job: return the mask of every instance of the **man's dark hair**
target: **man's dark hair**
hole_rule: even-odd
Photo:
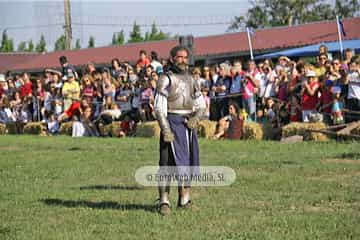
[[[174,58],[177,54],[177,52],[182,51],[186,51],[189,57],[190,53],[190,50],[185,46],[181,46],[179,45],[174,47],[173,47],[170,52],[171,57]]]
[[[154,60],[158,61],[158,55],[155,51],[151,51],[151,58]]]
[[[59,58],[59,62],[62,64],[63,64],[67,63],[67,59],[66,56],[62,56]]]
[[[139,54],[141,55],[142,54],[147,55],[147,52],[146,51],[142,49],[143,50],[140,50]]]

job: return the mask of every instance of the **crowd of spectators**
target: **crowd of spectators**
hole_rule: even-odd
[[[263,124],[268,123],[277,128],[292,122],[322,121],[329,125],[339,124],[360,119],[360,62],[351,49],[346,49],[344,59],[333,57],[327,50],[326,46],[321,46],[315,62],[311,63],[301,60],[294,61],[285,56],[278,58],[276,63],[269,59],[257,62],[250,60],[244,63],[240,60],[228,61],[217,64],[191,67],[191,72],[196,80],[200,82],[207,109],[205,118],[219,122],[219,129],[216,138],[232,133],[228,130],[239,128],[235,122],[251,121]],[[69,63],[65,55],[59,58],[60,69],[45,69],[42,75],[31,76],[26,72],[19,74],[0,74],[0,123],[14,123],[19,134],[25,124],[32,121],[40,121],[47,124],[49,133],[56,135],[62,122],[73,121],[73,136],[99,136],[103,135],[100,127],[121,120],[121,130],[117,136],[124,136],[133,133],[138,122],[151,121],[155,120],[153,109],[157,81],[162,74],[166,73],[167,60],[158,60],[157,52],[152,51],[149,56],[146,51],[140,50],[139,59],[134,66],[115,58],[111,60],[110,67],[98,67],[90,62],[82,69],[77,69]]]

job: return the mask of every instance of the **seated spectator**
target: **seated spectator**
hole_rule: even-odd
[[[121,122],[120,126],[121,130],[120,131],[118,137],[121,137],[130,136],[134,134],[136,130],[136,125],[135,121],[132,120],[129,115],[125,115],[124,119]]]
[[[230,139],[240,139],[242,135],[243,131],[243,119],[240,117],[239,112],[239,108],[236,103],[230,103],[229,106],[229,115],[226,116],[220,119],[219,121],[217,133],[214,135],[214,139],[219,139],[222,137]]]
[[[47,127],[49,134],[53,135],[57,134],[60,128],[60,126],[58,120],[56,118],[55,114],[51,114],[50,117],[47,122]]]
[[[82,137],[86,136],[90,137],[95,136],[99,136],[99,134],[95,125],[91,120],[92,111],[91,107],[87,106],[89,107],[85,107],[84,110],[81,115],[79,121],[75,121],[73,122],[72,131],[72,137]]]
[[[10,107],[10,103],[8,99],[7,98],[3,98],[0,104],[0,123],[5,124],[13,122],[17,121],[16,120],[15,116],[12,111]]]
[[[139,54],[139,58],[136,64],[138,66],[141,68],[143,68],[149,65],[150,63],[150,61],[148,57],[147,56],[147,52],[144,50],[140,50]]]
[[[74,102],[70,105],[70,107],[63,112],[58,118],[59,123],[60,122],[68,120],[78,120],[80,116],[85,108],[89,107],[89,105],[86,99],[81,100],[81,103],[78,98],[76,101],[74,98]]]
[[[96,90],[93,82],[92,76],[87,74],[83,76],[81,82],[82,82],[81,91],[82,98],[85,98],[88,102],[89,104],[92,103],[94,96],[95,98],[95,94]]]
[[[30,97],[32,97],[33,86],[28,73],[24,73],[23,72],[22,77],[24,83],[20,88],[20,94],[21,98]]]

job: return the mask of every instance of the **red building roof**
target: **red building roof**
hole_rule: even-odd
[[[59,67],[58,58],[62,55],[67,56],[69,62],[76,66],[83,65],[91,61],[97,64],[110,63],[111,59],[116,57],[123,61],[136,61],[139,55],[139,51],[143,49],[149,52],[153,50],[157,52],[161,57],[168,57],[170,49],[177,44],[177,40],[167,40],[163,41],[148,42],[118,46],[112,46],[77,50],[65,51],[60,51],[39,55],[31,59],[28,59],[11,66],[6,70],[28,70],[41,69],[49,67]],[[324,21],[288,27],[279,27],[266,29],[256,30],[252,38],[252,44],[255,53],[260,52],[283,49],[331,41],[337,41],[338,37],[337,26],[336,21]],[[195,56],[199,59],[210,57],[236,55],[243,55],[249,51],[247,36],[246,32],[239,32],[220,35],[203,37],[198,37],[194,39]],[[360,39],[360,18],[343,19],[344,26],[346,33],[345,40],[356,39]]]
[[[32,59],[38,55],[40,55],[36,53],[0,53],[0,72],[5,72],[9,70],[13,69],[13,66],[26,62]]]

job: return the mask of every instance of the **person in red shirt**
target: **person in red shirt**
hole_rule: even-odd
[[[32,96],[33,86],[31,80],[30,82],[30,77],[28,73],[26,73],[26,72],[22,74],[22,78],[24,82],[24,86],[23,84],[20,88],[20,92],[21,98],[30,97]]]
[[[316,113],[316,108],[318,101],[318,96],[319,84],[316,75],[314,71],[309,70],[306,74],[306,77],[309,79],[303,85],[301,91],[302,100],[301,104],[302,110],[302,114],[303,122],[309,122],[309,118],[310,114]]]
[[[324,121],[325,123],[330,125],[331,123],[331,111],[333,100],[331,90],[332,84],[333,86],[333,81],[331,80],[327,80],[323,82],[321,82],[321,94],[318,105],[320,106],[319,111],[319,112],[323,113],[324,117]]]
[[[88,101],[86,99],[82,99],[80,102],[79,99],[73,99],[73,101],[69,108],[67,109],[58,117],[58,121],[60,122],[69,119],[71,120],[74,116],[80,116],[85,108],[89,107]]]
[[[149,65],[150,63],[150,61],[148,57],[147,56],[147,52],[144,50],[140,50],[139,55],[140,59],[137,61],[136,65],[140,67],[141,68],[143,68]]]

